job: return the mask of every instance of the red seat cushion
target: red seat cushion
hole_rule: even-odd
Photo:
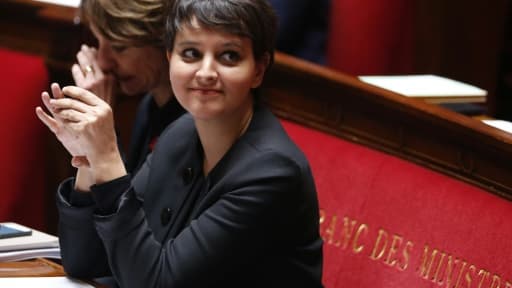
[[[321,210],[321,234],[324,241],[324,284],[329,287],[512,287],[512,203],[466,183],[387,154],[287,121],[282,121],[288,133],[304,152],[309,160],[316,182]]]
[[[2,69],[0,69],[1,89],[0,105],[3,109],[0,121],[0,134],[3,138],[0,142],[0,181],[2,188],[0,206],[0,221],[14,221],[40,229],[45,229],[46,219],[46,207],[48,202],[45,198],[45,169],[46,165],[45,154],[45,139],[46,127],[38,120],[35,114],[35,107],[41,104],[40,93],[48,87],[48,73],[42,58],[8,50],[0,49],[0,61]]]

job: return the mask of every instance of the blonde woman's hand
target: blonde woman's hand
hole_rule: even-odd
[[[115,78],[112,74],[104,72],[99,66],[97,58],[98,51],[94,47],[90,47],[84,44],[83,44],[76,56],[77,62],[71,68],[72,75],[76,85],[77,86],[88,90],[102,99],[112,107],[113,107],[115,103],[116,85]]]

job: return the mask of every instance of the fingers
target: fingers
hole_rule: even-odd
[[[52,83],[50,89],[51,87],[52,94],[54,99],[60,99],[65,97],[58,83]]]
[[[90,110],[90,106],[85,103],[76,100],[71,98],[64,98],[60,99],[50,99],[49,101],[49,105],[50,105],[49,109],[55,117],[56,113],[62,110],[73,110],[78,112],[85,113],[89,111]]]
[[[73,156],[71,160],[71,165],[76,168],[85,168],[85,167],[89,168],[90,166],[89,162],[85,156]]]
[[[49,93],[45,91],[43,92],[42,92],[41,96],[43,103],[48,110],[53,115],[52,107],[51,106],[50,101],[51,99]]]
[[[103,100],[91,92],[85,89],[79,87],[73,86],[67,86],[62,89],[62,93],[67,96],[73,99],[79,100],[85,104],[93,106],[98,106],[106,104]]]
[[[75,82],[77,86],[90,90],[97,84],[96,82],[101,80],[104,75],[102,70],[99,66],[97,59],[97,50],[84,44],[79,51],[76,56],[77,62],[71,68],[72,75]]]
[[[94,78],[94,74],[101,73],[101,70],[98,64],[97,59],[97,53],[96,49],[88,46],[84,44],[81,46],[81,50],[77,54],[77,60],[83,74],[85,78],[89,77]]]
[[[54,133],[56,133],[58,129],[58,125],[55,119],[54,119],[45,112],[40,106],[36,107],[36,114],[41,121]]]
[[[97,73],[102,73],[102,69],[99,66],[97,55],[97,51],[96,48],[92,47],[88,47],[87,45],[82,45],[82,50],[86,56],[90,61],[89,64],[94,72]]]
[[[73,123],[73,122],[77,123],[83,121],[88,118],[86,114],[75,110],[70,109],[66,109],[64,110],[60,110],[56,112],[55,113],[58,118],[62,120],[66,123]]]
[[[73,64],[71,68],[72,75],[74,80],[76,84],[80,87],[86,88],[85,85],[85,76],[79,64]]]

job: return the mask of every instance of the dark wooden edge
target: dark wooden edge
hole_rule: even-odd
[[[29,0],[4,0],[0,2],[0,46],[6,48],[31,54],[39,55],[45,58],[52,80],[64,78],[68,81],[71,77],[70,72],[70,66],[74,61],[75,55],[82,40],[81,37],[84,33],[84,25],[82,25],[78,10],[76,8]]]
[[[64,276],[65,273],[61,265],[50,260],[41,258],[22,261],[10,262],[0,262],[0,277],[43,277]]]
[[[275,63],[267,77],[263,94],[264,100],[273,110],[279,116],[357,143],[377,149],[470,183],[510,200],[512,197],[512,135],[487,125],[480,121],[416,99],[412,99],[365,83],[354,77],[283,54],[277,53]]]
[[[61,264],[49,259],[41,258],[36,258],[23,261],[7,262],[0,262],[0,277],[50,277],[67,276]],[[97,288],[107,288],[107,287],[94,281],[90,280],[81,280]]]

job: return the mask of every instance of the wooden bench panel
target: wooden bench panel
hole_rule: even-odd
[[[265,100],[280,117],[291,120],[301,124],[396,156],[436,170],[450,176],[481,187],[486,190],[512,200],[512,135],[471,118],[419,100],[407,98],[395,93],[364,83],[357,78],[282,54],[278,54],[263,92]]]

